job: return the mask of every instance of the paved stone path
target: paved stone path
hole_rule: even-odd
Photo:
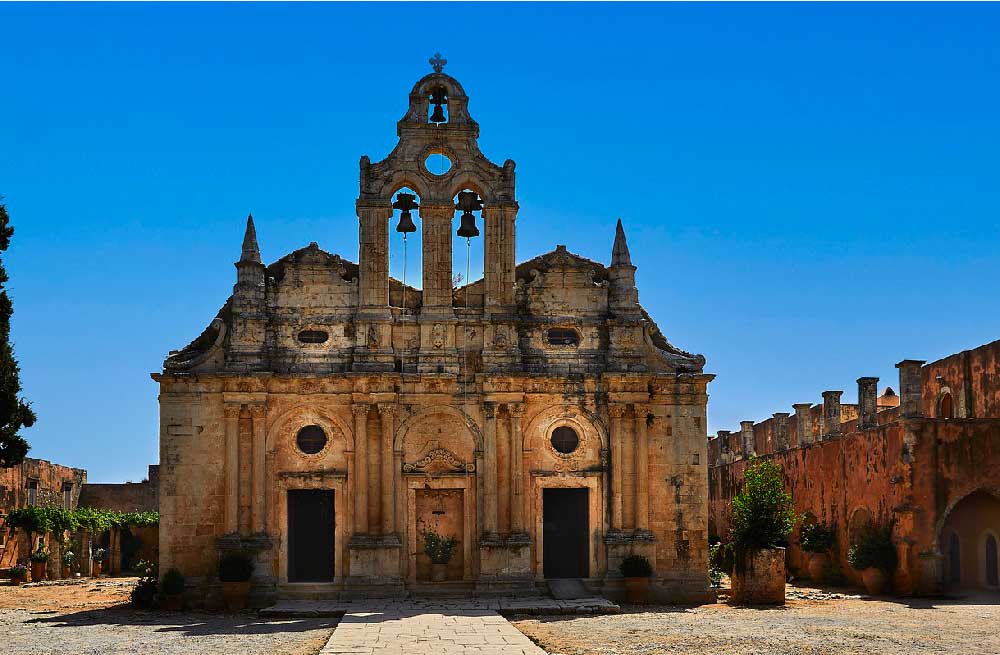
[[[543,651],[494,610],[456,606],[452,609],[441,608],[433,610],[418,605],[401,602],[379,611],[351,611],[344,616],[320,655],[546,655]]]
[[[538,596],[515,598],[507,597],[472,599],[413,599],[405,600],[383,599],[351,600],[280,600],[274,605],[259,611],[261,617],[299,618],[339,616],[358,612],[413,611],[436,612],[458,610],[491,610],[504,615],[565,614],[614,614],[621,611],[618,605],[602,597],[594,597],[560,600]]]

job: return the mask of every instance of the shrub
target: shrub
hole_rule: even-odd
[[[828,552],[833,548],[835,541],[835,533],[833,529],[828,527],[821,523],[808,523],[803,525],[800,531],[799,543],[803,551],[815,553],[824,553]]]
[[[185,586],[185,579],[181,572],[176,568],[170,568],[162,578],[161,587],[163,594],[168,595],[179,595],[183,593]]]
[[[641,555],[633,554],[624,558],[620,564],[619,569],[623,577],[630,578],[636,578],[649,577],[653,575],[652,567],[648,559]]]
[[[92,548],[91,553],[91,557],[94,562],[102,562],[105,556],[106,552],[104,548]]]
[[[897,566],[898,558],[895,546],[891,538],[891,526],[880,528],[874,528],[862,535],[858,542],[850,548],[848,555],[848,561],[852,568],[860,571],[869,568],[877,568],[887,573],[891,573]]]
[[[744,475],[743,490],[732,499],[731,542],[737,565],[748,555],[758,550],[772,548],[784,544],[794,528],[796,520],[791,496],[784,489],[780,468],[768,460],[753,459]]]
[[[443,537],[432,531],[424,532],[424,551],[434,564],[448,564],[451,560],[454,548],[458,542],[455,537]]]
[[[156,596],[159,584],[158,568],[157,564],[145,561],[140,561],[137,566],[137,570],[141,573],[140,579],[136,586],[132,590],[130,599],[133,606],[137,608],[144,609],[151,607]]]
[[[9,569],[9,574],[12,579],[18,579],[23,580],[27,577],[28,569],[26,565],[22,563],[18,563],[13,566]]]
[[[50,551],[42,546],[40,541],[39,544],[35,551],[32,552],[29,556],[30,561],[35,562],[47,562],[50,557]]]
[[[251,579],[254,568],[254,563],[247,554],[240,552],[234,552],[223,555],[220,559],[218,572],[220,581],[225,582],[245,582]]]
[[[70,549],[62,554],[62,562],[64,566],[68,567],[72,566],[76,559],[76,555]]]
[[[731,544],[716,543],[710,546],[709,551],[709,572],[712,583],[715,587],[721,585],[722,573],[731,574],[733,570],[734,558]]]

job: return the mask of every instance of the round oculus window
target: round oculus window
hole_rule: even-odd
[[[554,429],[550,439],[553,448],[558,452],[564,454],[571,454],[579,447],[579,438],[575,430],[566,426],[561,426]]]
[[[322,428],[316,425],[309,425],[300,429],[297,435],[296,442],[298,447],[303,453],[311,455],[321,452],[327,443],[327,437]]]

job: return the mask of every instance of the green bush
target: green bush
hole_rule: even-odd
[[[733,570],[734,560],[733,549],[731,544],[716,543],[710,546],[709,551],[709,572],[713,585],[717,586],[721,584],[722,573],[731,574]]]
[[[424,552],[434,564],[448,564],[453,556],[453,550],[459,541],[454,537],[443,537],[432,531],[424,532]]]
[[[240,552],[233,552],[225,555],[220,559],[219,568],[219,579],[223,582],[245,582],[251,579],[254,568],[254,564],[251,558],[247,554]]]
[[[732,513],[730,543],[733,549],[737,566],[748,555],[759,550],[772,548],[785,544],[794,527],[796,520],[791,496],[784,489],[780,468],[769,460],[753,459],[744,474],[743,488],[733,499],[731,505]]]
[[[166,595],[179,595],[183,593],[185,586],[185,579],[182,573],[176,568],[170,568],[165,574],[161,582],[162,593]]]
[[[835,533],[833,529],[821,523],[807,523],[801,527],[799,539],[799,543],[803,551],[815,553],[825,553],[830,551],[833,547],[835,543]]]
[[[894,571],[898,562],[897,552],[891,538],[891,526],[880,528],[874,528],[862,535],[858,542],[850,548],[848,555],[848,561],[852,568],[860,571],[869,568],[877,568],[887,573]]]
[[[140,561],[137,565],[137,570],[141,575],[139,581],[132,591],[130,597],[131,602],[134,607],[141,609],[147,609],[151,607],[156,596],[159,584],[158,568],[157,564],[145,561]]]
[[[653,572],[652,567],[648,559],[641,555],[633,554],[624,558],[620,564],[619,569],[623,577],[628,578],[639,578],[652,576]]]
[[[47,562],[50,557],[50,551],[43,547],[40,539],[38,546],[35,551],[31,552],[29,556],[30,561],[35,562]]]

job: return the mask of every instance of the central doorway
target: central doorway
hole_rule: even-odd
[[[333,580],[334,576],[335,539],[334,490],[288,490],[288,582],[328,582]]]
[[[545,578],[589,578],[589,488],[545,488],[543,492],[543,574]]]

